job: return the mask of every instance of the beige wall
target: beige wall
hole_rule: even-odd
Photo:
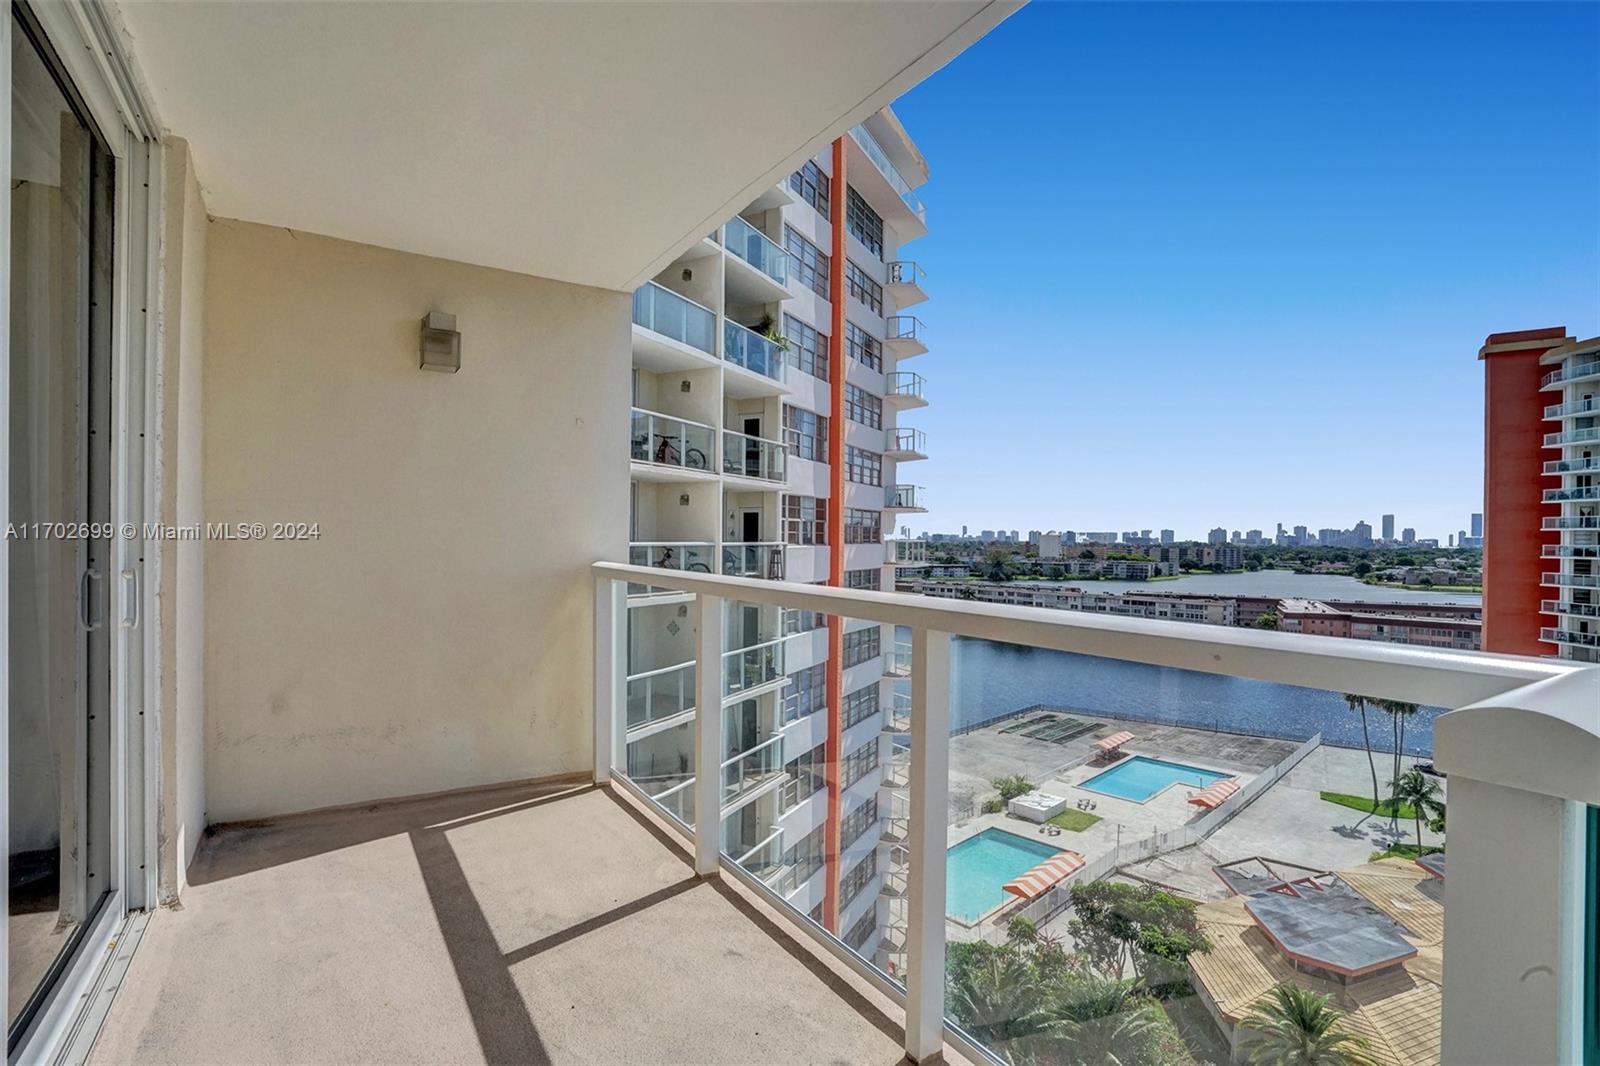
[[[192,527],[202,523],[202,343],[208,221],[187,144],[180,138],[166,139],[163,228],[160,241],[163,286],[160,349],[157,371],[160,521],[173,526]],[[204,547],[198,540],[169,540],[158,543],[157,627],[159,650],[161,777],[159,800],[160,897],[169,900],[184,891],[187,868],[206,825],[204,758]]]
[[[317,522],[318,540],[205,543],[206,810],[212,823],[589,768],[592,761],[592,560],[626,557],[629,323],[628,294],[587,288],[220,218],[209,225],[206,256],[204,474],[205,516],[209,522]],[[463,369],[453,376],[418,369],[418,320],[430,309],[455,313],[463,336]]]

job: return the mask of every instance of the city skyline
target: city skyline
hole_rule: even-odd
[[[1593,75],[1558,79],[1486,78],[1484,70],[1589,70],[1598,17],[1594,6],[1151,5],[1031,5],[896,104],[930,162],[930,236],[912,247],[928,276],[930,353],[918,369],[928,377],[928,529],[1056,523],[1082,515],[1104,529],[1161,523],[1200,535],[1228,515],[1255,525],[1379,523],[1370,500],[1406,501],[1402,524],[1443,541],[1482,505],[1483,376],[1476,349],[1493,330],[1561,325],[1579,338],[1600,333],[1600,255],[1597,210],[1600,156],[1590,132],[1600,124]],[[1508,159],[1551,157],[1561,165],[1515,169]]]
[[[1078,524],[1042,524],[1036,520],[1018,524],[996,524],[992,519],[981,523],[966,522],[948,526],[933,523],[915,522],[910,523],[919,533],[924,531],[935,534],[960,534],[964,526],[971,536],[978,536],[984,529],[999,532],[1020,531],[1022,540],[1028,539],[1028,532],[1074,532],[1081,538],[1088,533],[1115,532],[1119,539],[1126,533],[1150,535],[1159,543],[1163,533],[1172,533],[1175,541],[1206,541],[1215,528],[1225,529],[1231,538],[1233,533],[1259,533],[1268,543],[1274,539],[1279,523],[1217,523],[1194,529],[1164,524],[1090,522]],[[1363,515],[1344,523],[1282,522],[1284,532],[1293,536],[1301,528],[1314,535],[1324,530],[1353,531],[1359,522],[1368,525],[1374,541],[1392,540],[1402,543],[1407,532],[1417,541],[1437,540],[1442,547],[1449,538],[1465,533],[1471,537],[1482,537],[1482,510],[1461,512],[1459,522],[1442,532],[1412,525],[1404,512],[1381,512],[1370,518]],[[1382,522],[1385,517],[1393,519],[1394,537],[1383,537]]]

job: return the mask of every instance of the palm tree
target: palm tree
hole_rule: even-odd
[[[1115,1066],[1140,1062],[1145,1042],[1159,1029],[1159,1020],[1140,980],[1102,977],[1082,970],[1055,984],[1050,993],[1048,1011],[1052,1018],[1050,1052],[1045,1058],[1083,1066]]]
[[[1362,725],[1364,745],[1369,762],[1373,792],[1373,810],[1376,815],[1380,803],[1378,782],[1368,726],[1367,711],[1367,697],[1361,695],[1346,693],[1343,698],[1349,708],[1359,713]]]
[[[1437,783],[1417,769],[1413,768],[1390,782],[1393,803],[1398,811],[1401,804],[1409,804],[1413,809],[1419,853],[1422,846],[1421,827],[1424,817],[1431,821],[1444,815],[1445,807],[1439,797],[1440,789]]]
[[[1006,1042],[1035,1036],[1051,1029],[1055,1021],[1044,1009],[1044,987],[1032,978],[1028,965],[1018,952],[998,952],[976,965],[953,974],[949,992],[949,1010],[967,1031],[990,1047],[1002,1046]]]
[[[1347,1031],[1340,1024],[1345,1012],[1329,1005],[1329,997],[1285,982],[1277,986],[1241,1020],[1240,1027],[1246,1031],[1241,1046],[1246,1062],[1266,1066],[1370,1066],[1374,1063],[1364,1039]]]
[[[1381,699],[1374,701],[1382,710],[1391,715],[1391,720],[1393,735],[1393,774],[1391,780],[1398,779],[1402,774],[1402,766],[1405,720],[1419,711],[1419,704],[1397,700]],[[1391,810],[1390,826],[1398,832],[1398,808]]]

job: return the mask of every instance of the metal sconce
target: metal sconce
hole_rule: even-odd
[[[425,370],[454,373],[460,369],[461,344],[460,334],[456,329],[456,315],[431,310],[421,321],[420,367]]]

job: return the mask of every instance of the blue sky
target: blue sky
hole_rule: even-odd
[[[1580,338],[1600,332],[1600,4],[1032,4],[900,100],[895,108],[929,161],[929,234],[904,249],[927,269],[930,352],[907,366],[927,376],[931,406],[904,419],[928,430],[930,461],[903,466],[901,480],[926,485],[934,509],[908,519],[914,530],[1171,528],[1198,537],[1211,527],[1346,526],[1387,513],[1441,541],[1481,508],[1483,375],[1475,353],[1488,332],[1563,324]]]

